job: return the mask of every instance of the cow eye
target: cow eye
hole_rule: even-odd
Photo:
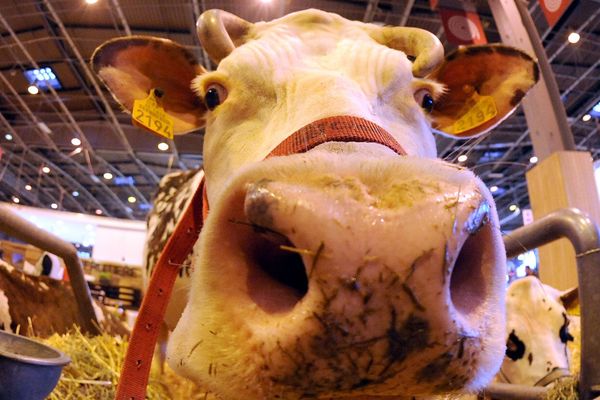
[[[227,91],[225,87],[217,83],[213,83],[208,86],[205,92],[204,100],[207,108],[212,111],[219,105],[223,103],[227,96]]]
[[[506,356],[515,361],[523,357],[525,353],[525,345],[515,333],[515,330],[512,330],[507,340],[506,349]]]
[[[415,92],[414,97],[416,102],[428,113],[432,112],[433,108],[435,104],[433,97],[428,89],[420,89]]]
[[[559,336],[562,342],[565,343],[568,341],[574,341],[573,337],[568,330],[568,327],[570,322],[566,314],[564,312],[563,314],[564,322],[559,331]]]

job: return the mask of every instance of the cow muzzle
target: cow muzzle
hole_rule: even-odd
[[[175,334],[184,342],[176,353],[181,357],[179,368],[191,376],[205,375],[211,346],[236,350],[223,356],[227,365],[245,365],[254,382],[244,398],[300,398],[304,396],[389,395],[439,392],[480,385],[493,376],[503,357],[504,253],[493,203],[483,184],[468,171],[439,161],[389,156],[374,159],[354,154],[343,156],[316,149],[307,153],[268,159],[242,172],[225,191],[220,203],[214,206],[201,237],[200,257],[190,303],[182,321],[196,318],[189,326],[178,326]],[[211,316],[198,325],[196,316]]]

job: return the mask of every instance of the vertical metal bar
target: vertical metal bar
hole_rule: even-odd
[[[412,10],[415,0],[408,0],[403,12],[399,21],[398,26],[405,26],[408,20],[410,14]]]

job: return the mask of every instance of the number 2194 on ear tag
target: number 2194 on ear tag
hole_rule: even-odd
[[[450,133],[457,135],[479,126],[494,118],[498,113],[494,99],[492,96],[480,96],[474,106],[470,109],[450,127]]]
[[[152,89],[148,97],[144,99],[134,100],[134,103],[132,113],[132,121],[135,125],[154,133],[169,139],[173,139],[173,120],[165,111],[161,105],[160,101],[155,92],[155,89]]]

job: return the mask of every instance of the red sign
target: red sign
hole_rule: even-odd
[[[540,4],[541,8],[550,27],[553,27],[558,21],[570,5],[572,2],[572,0],[540,0]]]
[[[439,9],[446,36],[449,42],[457,45],[478,44],[483,44],[487,43],[487,39],[485,35],[481,21],[477,13],[469,11],[444,8]]]

